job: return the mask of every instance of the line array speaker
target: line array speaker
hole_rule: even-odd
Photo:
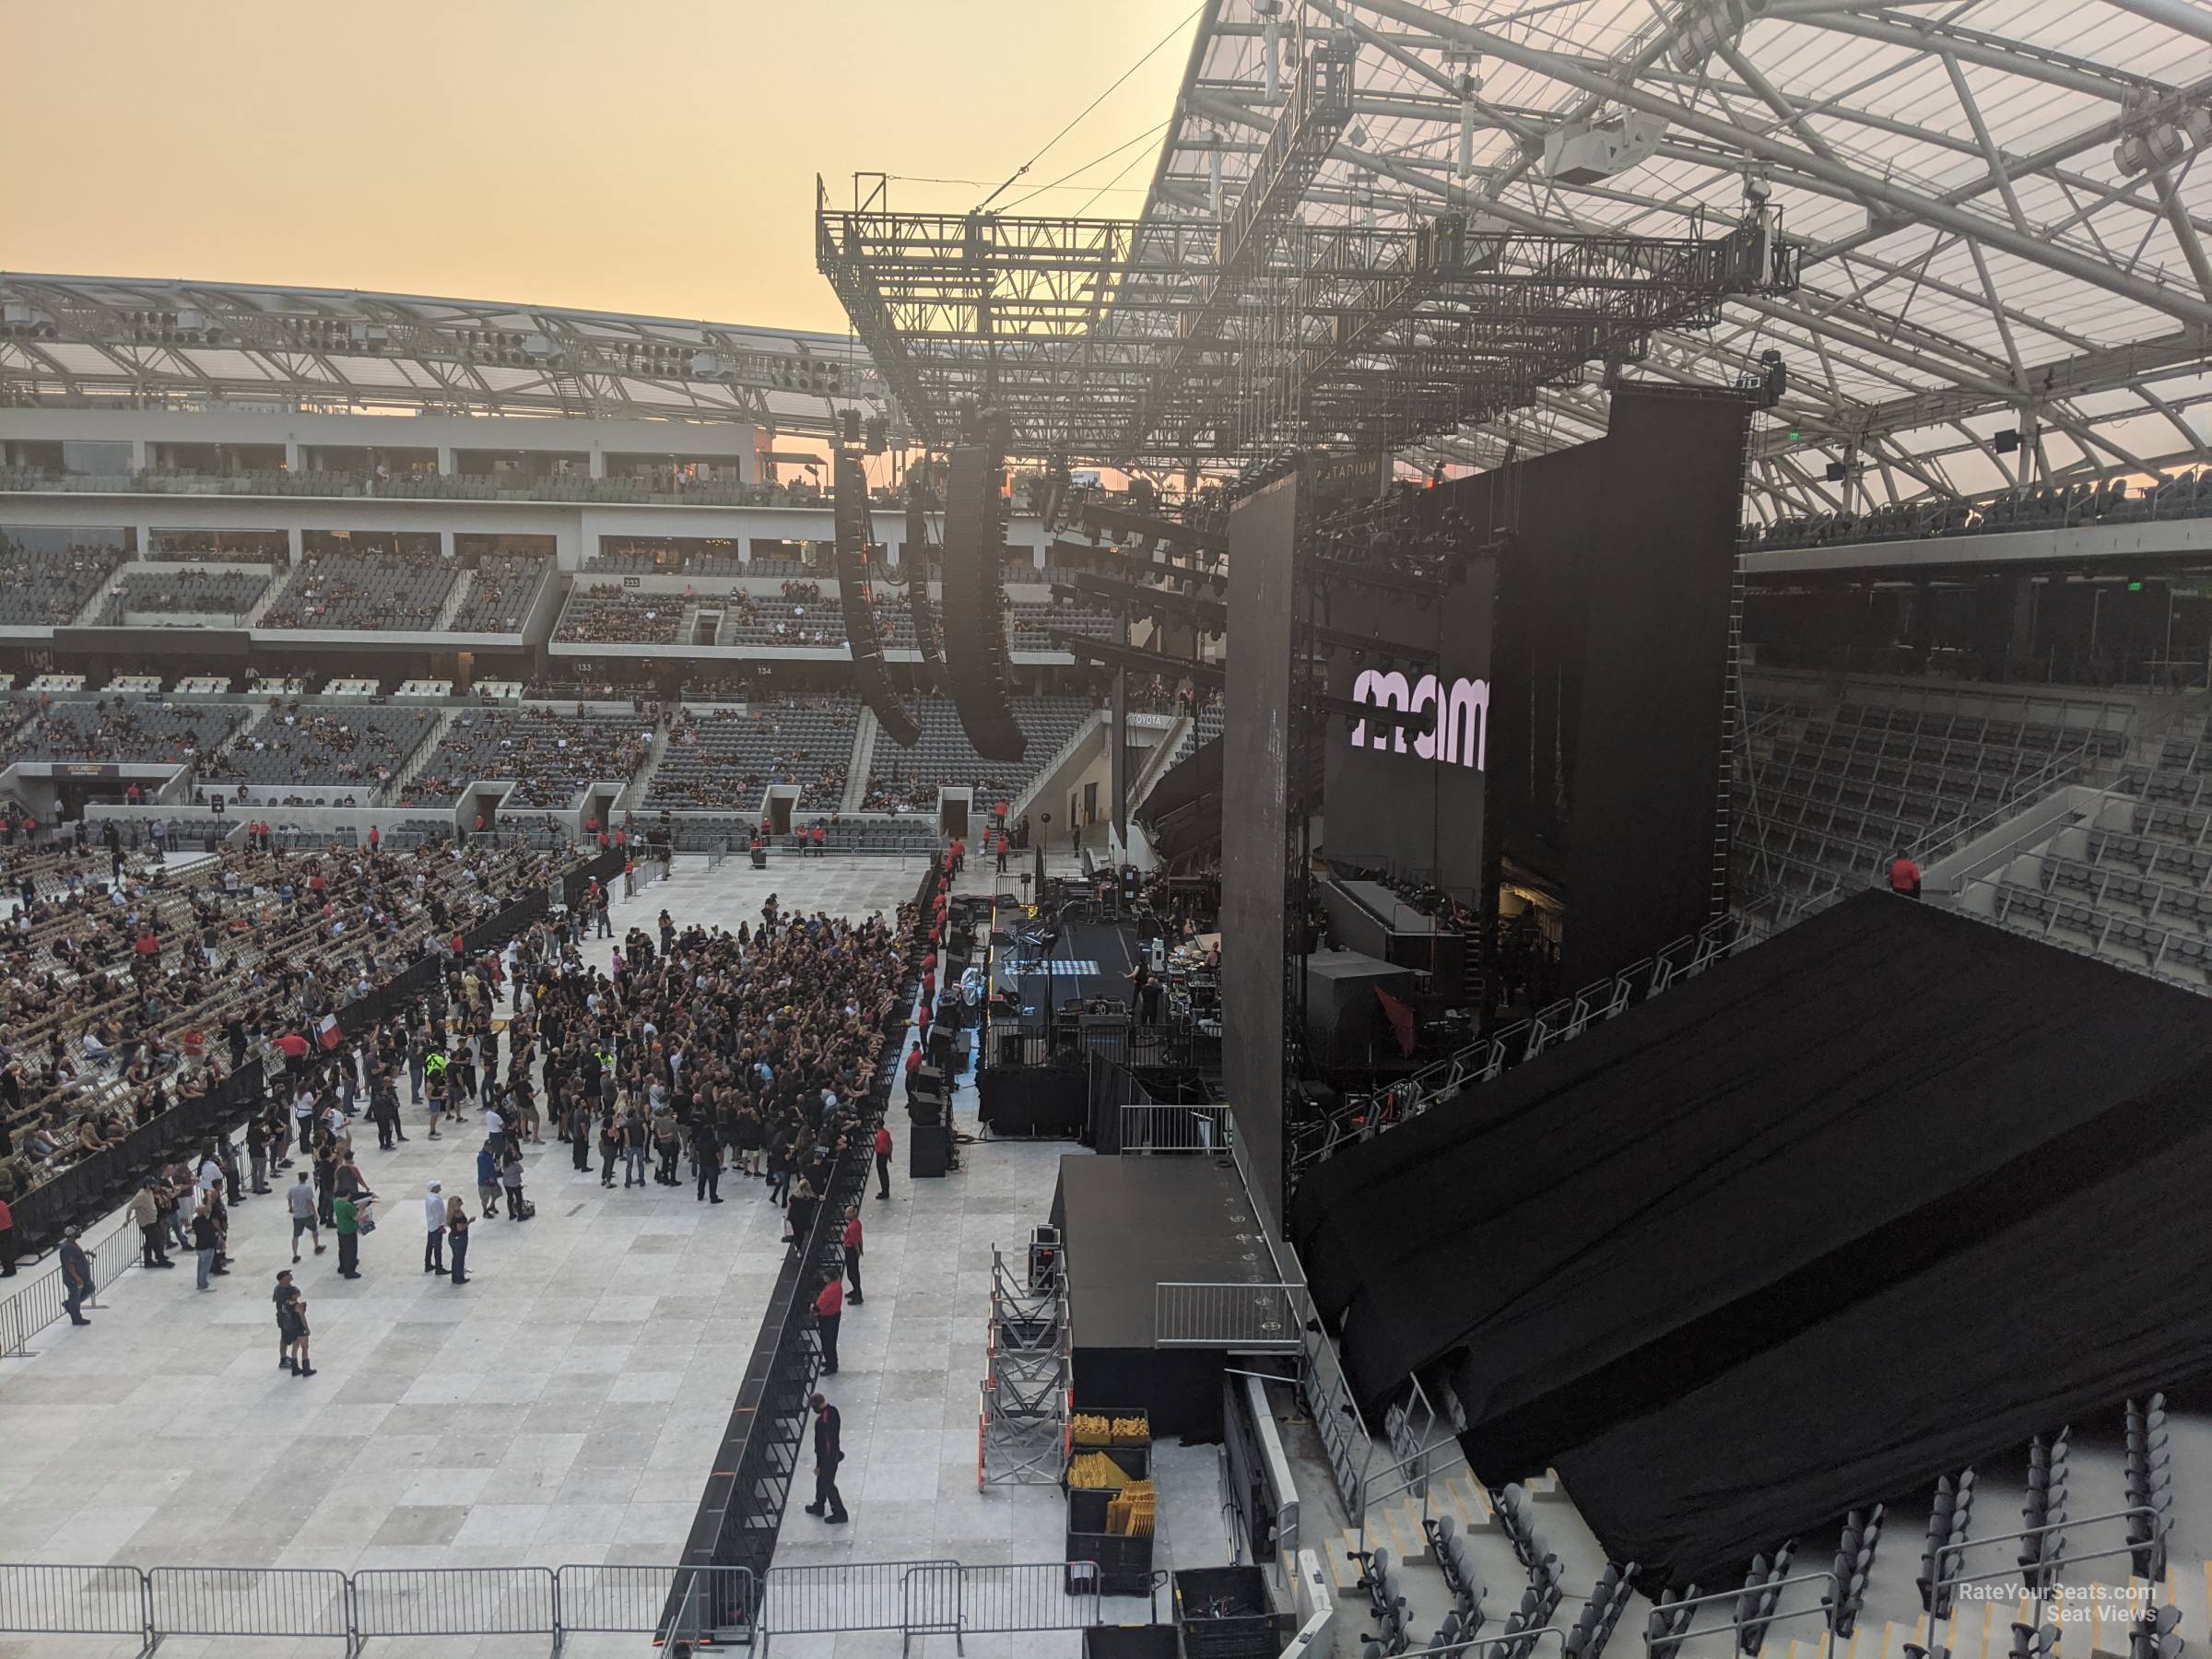
[[[855,456],[841,444],[833,462],[834,551],[841,601],[856,688],[864,703],[874,712],[884,731],[902,747],[912,747],[921,736],[918,724],[901,704],[889,679],[871,602],[867,553],[871,525],[865,476]]]
[[[903,556],[911,619],[926,681],[931,688],[943,691],[947,682],[935,610],[928,591],[932,564],[927,519],[930,500],[927,480],[924,469],[916,468],[908,479],[907,532]]]
[[[1004,524],[1000,481],[1002,454],[995,442],[957,445],[950,451],[944,525],[944,630],[949,690],[965,732],[978,755],[989,760],[1017,761],[1026,751],[1026,737],[1014,717],[1010,699],[1003,593]]]

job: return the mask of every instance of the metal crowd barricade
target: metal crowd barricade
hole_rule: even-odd
[[[384,1637],[542,1635],[556,1639],[562,1628],[554,1571],[542,1566],[358,1570],[352,1576],[353,1630],[360,1641]]]
[[[28,1341],[64,1316],[65,1285],[58,1265],[28,1281],[0,1302],[0,1358],[26,1358]],[[141,1240],[138,1230],[126,1221],[87,1251],[92,1272],[92,1288],[85,1305],[97,1308],[99,1293],[138,1259]]]
[[[651,1633],[665,1644],[683,1640],[698,1643],[722,1632],[749,1629],[758,1623],[759,1599],[751,1570],[739,1566],[659,1566],[566,1564],[557,1570],[559,1618],[563,1632]]]
[[[342,1640],[351,1651],[355,1644],[347,1575],[335,1570],[201,1567],[157,1567],[147,1571],[147,1630],[157,1640],[175,1636],[220,1636]]]
[[[957,1578],[960,1564],[948,1559],[925,1560],[822,1565],[778,1565],[769,1573],[759,1625],[764,1651],[776,1636],[876,1630],[908,1630],[909,1594],[932,1595],[933,1574],[949,1572]],[[924,1572],[921,1591],[909,1592],[910,1576]]]
[[[106,1635],[147,1638],[148,1612],[145,1576],[136,1567],[52,1564],[0,1564],[0,1632],[14,1635]]]
[[[1084,1630],[1101,1621],[1100,1579],[1094,1566],[1089,1573],[1074,1572],[1067,1561],[965,1566],[957,1572],[952,1586],[957,1594],[956,1622],[959,1634]],[[928,1584],[933,1593],[944,1588],[940,1579]],[[1071,1591],[1067,1586],[1072,1580],[1083,1586]]]

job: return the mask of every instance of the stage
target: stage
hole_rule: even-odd
[[[1198,1156],[1122,1158],[1072,1154],[1063,1158],[1051,1216],[1065,1240],[1070,1322],[1075,1341],[1074,1399],[1078,1410],[1142,1406],[1149,1413],[1155,1437],[1216,1441],[1221,1434],[1220,1379],[1226,1356],[1222,1349],[1155,1347],[1156,1286],[1160,1283],[1271,1282],[1276,1271],[1238,1175],[1226,1161]]]
[[[1087,1124],[1088,1084],[1080,1044],[1069,1032],[1081,1030],[1079,1013],[1055,1045],[1049,1034],[1054,1012],[1098,1003],[1114,1005],[1114,1011],[1104,1018],[1115,1024],[1137,1014],[1135,988],[1128,977],[1138,958],[1135,931],[1113,924],[1070,922],[1046,959],[1030,957],[1018,943],[994,942],[991,969],[992,1010],[979,1087],[979,1122],[994,1136],[1081,1138]]]
[[[1010,993],[1019,1000],[1019,1020],[1024,1028],[1041,1032],[1047,1012],[1072,1000],[1107,999],[1119,1002],[1134,1010],[1135,988],[1128,977],[1138,958],[1135,932],[1113,924],[1069,923],[1046,959],[1018,955],[1019,945],[1000,945],[994,951],[992,969],[993,993],[999,997]],[[1003,1010],[994,1021],[1006,1018]]]

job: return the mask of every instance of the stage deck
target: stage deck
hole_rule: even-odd
[[[1017,960],[1010,947],[1002,947],[992,967],[994,991],[1013,991],[1019,996],[1025,1022],[1043,1019],[1050,1006],[1075,998],[1104,997],[1134,1006],[1135,989],[1128,977],[1137,959],[1135,932],[1112,924],[1076,923],[1069,925],[1051,955],[1049,973],[1043,960]]]
[[[1078,1154],[1063,1156],[1053,1215],[1067,1243],[1070,1314],[1078,1349],[1149,1349],[1154,1344],[1156,1286],[1162,1282],[1209,1283],[1272,1282],[1276,1273],[1253,1210],[1232,1166],[1210,1158],[1106,1158]]]

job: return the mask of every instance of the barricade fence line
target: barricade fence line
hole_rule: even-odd
[[[136,1567],[29,1564],[0,1564],[0,1631],[25,1634],[104,1635],[146,1636],[148,1614],[145,1576]]]
[[[354,1632],[359,1638],[460,1635],[477,1636],[554,1634],[560,1630],[556,1576],[551,1568],[519,1566],[487,1568],[362,1569],[351,1575]]]
[[[947,1558],[915,1560],[775,1567],[758,1583],[749,1569],[733,1566],[566,1564],[359,1570],[0,1563],[0,1635],[108,1635],[157,1642],[174,1637],[335,1641],[352,1652],[371,1640],[512,1636],[641,1633],[665,1642],[756,1639],[765,1651],[772,1637],[897,1631],[903,1637],[1075,1630],[1099,1624],[1104,1615],[1095,1563],[1054,1561],[968,1566]]]

